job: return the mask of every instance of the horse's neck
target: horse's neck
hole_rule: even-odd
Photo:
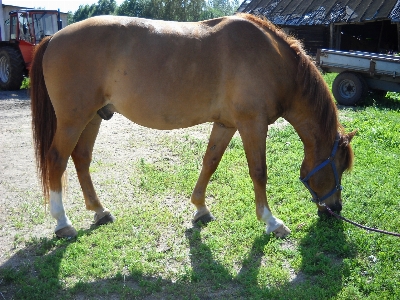
[[[285,114],[285,118],[295,129],[304,145],[305,162],[309,167],[313,168],[320,160],[324,160],[329,157],[331,150],[334,141],[322,131],[321,125],[319,123],[313,112],[313,110],[303,106],[302,108],[294,112],[289,112]]]

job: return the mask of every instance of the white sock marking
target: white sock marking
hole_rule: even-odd
[[[283,221],[273,216],[272,214],[267,207],[264,207],[264,211],[261,219],[266,223],[266,233],[268,234],[272,232],[284,224]]]
[[[55,231],[56,231],[65,227],[69,226],[73,225],[72,224],[67,216],[66,216],[62,200],[62,194],[63,193],[59,192],[50,191],[50,212],[53,217],[57,220],[57,225],[55,229]]]

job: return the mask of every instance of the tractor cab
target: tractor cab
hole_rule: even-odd
[[[24,76],[28,76],[29,72],[34,48],[44,37],[53,35],[62,28],[62,23],[60,15],[60,11],[50,10],[25,9],[23,10],[11,11],[9,14],[9,19],[5,21],[6,36],[0,43],[0,89],[7,90],[19,89],[23,80]]]
[[[58,31],[62,26],[58,11],[30,10],[26,10],[22,11],[11,11],[9,20],[10,24],[10,41],[23,41],[35,45],[39,43],[45,36],[52,35]]]

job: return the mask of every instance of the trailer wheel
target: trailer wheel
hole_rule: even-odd
[[[16,90],[20,89],[23,79],[25,68],[25,64],[21,54],[18,50],[12,47],[2,47],[0,50],[0,88],[3,90]]]
[[[365,97],[368,90],[368,87],[363,77],[354,73],[348,72],[343,72],[338,75],[334,80],[332,86],[332,91],[335,98],[338,103],[342,105],[354,105]]]

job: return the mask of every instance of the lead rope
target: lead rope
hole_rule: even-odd
[[[400,237],[400,233],[392,232],[378,229],[365,226],[357,223],[353,221],[349,220],[342,216],[334,212],[326,205],[321,205],[324,206],[325,206],[329,213],[334,216],[338,219],[342,220],[358,227],[369,231],[372,231],[393,236]]]

